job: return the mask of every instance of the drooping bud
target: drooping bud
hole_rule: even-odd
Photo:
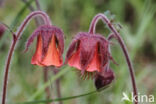
[[[105,87],[110,84],[111,84],[115,77],[114,73],[110,68],[109,70],[105,70],[105,72],[103,73],[97,73],[95,77],[95,86],[97,90],[98,90]]]

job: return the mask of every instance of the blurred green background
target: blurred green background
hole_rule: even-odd
[[[156,53],[156,0],[39,0],[41,7],[43,11],[47,12],[51,19],[53,24],[59,27],[64,31],[65,37],[65,47],[64,58],[66,53],[68,46],[73,38],[78,32],[83,31],[87,32],[89,28],[90,23],[93,17],[98,13],[103,13],[108,10],[115,15],[114,23],[118,23],[123,27],[119,30],[126,44],[135,69],[136,79],[138,91],[141,95],[152,95],[156,96]],[[36,96],[32,97],[36,92],[41,90],[39,89],[45,85],[43,78],[43,68],[36,66],[30,64],[31,60],[32,54],[35,50],[35,41],[27,53],[22,53],[25,47],[25,43],[27,39],[31,34],[36,27],[34,19],[27,27],[22,36],[15,50],[11,65],[11,69],[9,75],[9,79],[7,96],[7,100],[8,104],[16,104],[16,102],[22,102],[30,100],[37,100],[46,99],[45,92],[42,92]],[[119,66],[115,65],[111,63],[111,68],[115,71],[116,78],[112,85],[104,91],[96,94],[76,99],[69,100],[64,102],[64,104],[133,104],[130,102],[122,102],[121,100],[123,91],[124,92],[129,95],[130,95],[132,91],[131,82],[127,65],[119,45],[115,40],[113,40],[114,44],[111,48],[112,54]],[[64,74],[60,77],[61,83],[61,91],[62,97],[72,96],[89,92],[95,90],[94,81],[91,79],[83,80],[77,73],[75,68],[71,68],[66,65],[59,70],[68,70],[61,73]],[[4,0],[4,3],[0,7],[0,20],[10,26],[15,31],[23,20],[30,12],[28,7],[24,9],[25,3],[21,0]],[[2,89],[3,76],[5,64],[9,47],[11,43],[12,37],[9,32],[6,32],[0,40],[0,89]],[[104,36],[108,36],[109,32],[105,25],[100,21],[97,26],[96,31],[104,35]],[[52,98],[57,98],[56,89],[55,83],[50,82],[52,83],[52,88],[50,88],[50,93],[52,94]],[[49,70],[49,79],[55,75]],[[36,9],[35,1],[31,5]],[[24,10],[18,15],[22,9]],[[139,104],[145,104],[144,102]],[[156,104],[154,103],[148,103],[151,104]]]

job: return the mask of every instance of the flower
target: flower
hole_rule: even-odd
[[[101,73],[97,73],[95,76],[95,85],[96,89],[98,89],[103,88],[108,86],[106,85],[108,85],[113,81],[115,77],[114,73],[110,68],[109,70],[105,70],[105,71]]]
[[[101,72],[103,70],[107,69],[109,64],[109,53],[108,46],[109,48],[109,43],[102,35],[98,34],[90,34],[85,32],[81,32],[77,34],[70,45],[68,50],[67,52],[66,59],[65,63],[68,63],[68,65],[74,67],[78,69],[83,73],[86,71],[89,72]]]
[[[33,32],[33,33],[28,40],[26,46],[26,50],[25,50],[26,52],[33,41],[36,36],[37,36],[37,42],[35,54],[33,56],[31,62],[31,64],[42,66],[49,66],[53,65],[54,66],[59,67],[63,64],[63,60],[62,56],[64,49],[64,35],[62,31],[62,30],[57,27],[49,25],[43,25],[39,27]]]

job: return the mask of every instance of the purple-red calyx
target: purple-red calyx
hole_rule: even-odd
[[[108,70],[103,71],[105,72],[97,73],[95,76],[95,85],[96,89],[99,89],[104,87],[110,84],[111,84],[115,77],[114,72],[110,69]]]
[[[108,67],[109,69],[109,59],[110,55],[109,50],[109,43],[102,35],[98,34],[92,34],[85,32],[81,32],[77,34],[70,45],[68,50],[67,53],[65,62],[69,64],[68,65],[76,68],[80,70],[81,70],[82,73],[87,72],[101,72],[103,70],[107,70]]]
[[[42,66],[49,66],[53,65],[54,66],[59,67],[63,64],[63,60],[62,56],[64,49],[64,35],[63,31],[59,28],[55,26],[49,25],[43,25],[39,27],[38,27],[29,38],[26,44],[26,52],[36,36],[37,38],[37,42],[35,54],[33,56],[31,62],[31,64]]]

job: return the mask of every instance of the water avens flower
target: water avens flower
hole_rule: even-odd
[[[43,20],[45,25],[42,26],[37,29],[36,30],[32,35],[28,41],[28,44],[26,49],[27,51],[27,49],[33,40],[36,35],[38,38],[37,43],[37,47],[36,52],[33,57],[32,62],[34,64],[40,65],[43,66],[50,66],[48,65],[60,66],[62,63],[61,56],[63,52],[64,43],[63,43],[64,41],[62,37],[62,31],[56,27],[52,26],[49,17],[45,12],[39,11],[35,11],[31,13],[30,13],[25,19],[20,26],[16,32],[17,33],[12,33],[13,37],[13,39],[8,55],[5,68],[4,77],[3,87],[2,94],[2,104],[5,104],[6,100],[7,85],[8,77],[9,70],[12,57],[15,47],[18,41],[27,25],[30,21],[32,18],[40,16]],[[52,65],[51,60],[52,62],[51,58],[47,58],[51,56],[56,58],[53,59],[56,59]],[[53,54],[49,54],[52,52],[53,52]],[[46,36],[43,36],[44,35]],[[58,60],[60,61],[57,61]]]
[[[113,58],[110,54],[110,48],[109,44],[111,39],[114,38],[118,41],[120,45],[128,65],[131,78],[134,95],[137,96],[137,89],[136,87],[135,76],[133,70],[134,70],[132,64],[130,60],[126,46],[122,38],[119,33],[115,28],[111,22],[104,14],[100,13],[93,18],[93,19],[90,26],[89,32],[87,33],[82,32],[77,34],[73,40],[67,52],[66,59],[65,63],[66,62],[69,65],[78,69],[81,70],[81,73],[84,74],[86,70],[88,72],[95,72],[95,77],[94,75],[95,81],[95,86],[98,90],[99,89],[108,85],[114,80],[114,73],[111,69],[109,65],[109,60],[111,60],[114,62]],[[97,22],[101,19],[106,24],[108,28],[111,32],[111,36],[110,34],[106,40],[102,35],[100,35],[95,33],[96,26]],[[138,104],[137,99],[137,97],[136,96],[136,101],[133,103]]]
[[[110,31],[111,31],[111,35],[108,36],[108,38],[109,42],[112,38],[115,38],[118,42],[121,47],[122,50],[124,55],[129,69],[129,74],[130,72],[131,79],[133,90],[134,96],[136,96],[136,100],[133,102],[136,104],[138,104],[137,91],[136,83],[135,79],[135,75],[133,71],[134,71],[134,70],[131,60],[130,60],[126,45],[125,44],[121,36],[120,35],[120,34],[114,26],[113,24],[104,14],[100,13],[96,15],[93,19],[90,26],[89,33],[94,34],[95,34],[96,25],[99,20],[101,19],[107,26]],[[105,81],[103,78],[104,82],[105,82]]]
[[[52,66],[50,65],[56,66],[58,67],[62,65],[63,61],[62,55],[64,50],[64,35],[61,29],[55,26],[49,25],[43,25],[39,27],[38,27],[33,33],[28,40],[26,44],[26,52],[36,36],[37,38],[37,42],[35,54],[33,56],[31,62],[31,64],[42,66]]]
[[[108,47],[109,43],[104,37],[99,34],[90,34],[86,32],[81,32],[76,35],[68,49],[66,57],[66,63],[68,63],[68,65],[74,67],[78,69],[83,73],[86,71],[89,72],[101,72],[103,68],[104,69],[107,69],[109,57],[110,55],[108,51]]]

